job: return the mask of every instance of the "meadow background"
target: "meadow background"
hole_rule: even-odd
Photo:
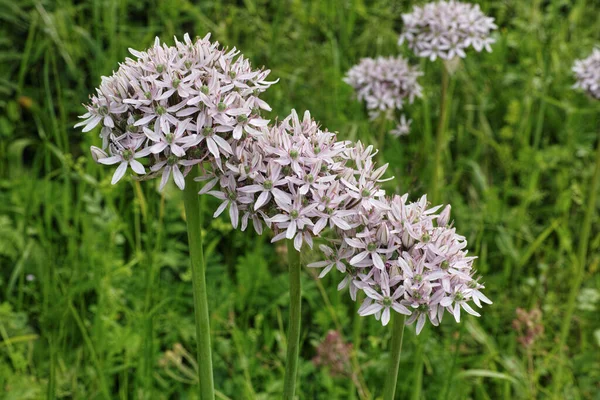
[[[100,143],[95,134],[83,134],[73,128],[90,93],[128,54],[127,48],[145,49],[157,36],[171,44],[173,35],[212,35],[224,45],[237,47],[257,66],[266,65],[280,81],[262,96],[273,108],[271,120],[308,109],[319,122],[342,138],[383,145],[378,161],[390,163],[387,191],[410,194],[413,201],[428,190],[435,151],[434,133],[439,113],[441,63],[418,60],[396,41],[402,27],[401,13],[410,11],[412,1],[348,1],[253,0],[234,1],[0,0],[0,399],[188,399],[197,393],[192,363],[184,357],[195,349],[192,290],[181,192],[172,186],[159,194],[156,182],[135,183],[129,179],[111,187],[112,168],[95,165],[89,154],[89,145]],[[481,318],[468,317],[458,326],[448,315],[439,328],[427,327],[420,337],[407,327],[400,369],[397,399],[600,399],[600,232],[595,211],[586,265],[579,269],[576,255],[600,127],[600,104],[569,88],[575,82],[570,71],[574,59],[586,57],[600,41],[600,3],[592,0],[479,1],[484,12],[496,18],[498,28],[492,54],[470,52],[455,75],[444,164],[445,178],[441,199],[452,204],[454,224],[467,238],[494,305],[484,307]],[[216,387],[221,399],[273,399],[281,395],[285,357],[288,295],[284,245],[270,245],[270,237],[233,231],[226,216],[211,219],[218,201],[205,197],[204,226]],[[360,318],[348,295],[335,290],[340,276],[334,272],[317,281],[315,271],[304,269],[302,342],[298,393],[300,399],[371,399],[380,394],[387,365],[390,331],[372,318]],[[341,78],[361,57],[404,54],[423,68],[424,97],[405,110],[413,120],[410,137],[381,139],[381,127],[368,120],[367,113]],[[350,363],[341,371],[311,362],[329,330],[337,330],[345,342],[352,344]],[[534,337],[514,327],[518,307],[538,316],[526,318],[538,334]],[[575,309],[569,331],[565,320],[570,299]]]

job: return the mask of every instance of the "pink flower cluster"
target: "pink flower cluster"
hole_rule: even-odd
[[[332,377],[339,377],[350,376],[352,372],[350,361],[353,345],[350,343],[346,343],[339,331],[330,330],[323,341],[316,347],[317,355],[311,360],[316,367],[327,367]]]
[[[402,110],[405,100],[412,104],[415,97],[422,97],[422,89],[417,80],[422,74],[416,66],[412,66],[402,56],[390,57],[364,58],[348,71],[344,81],[355,89],[358,100],[365,102],[371,119],[375,119],[382,114],[389,119],[393,119],[394,110]]]
[[[183,43],[175,40],[176,46],[162,45],[157,37],[153,47],[143,52],[129,49],[138,60],[127,59],[111,77],[104,77],[96,95],[92,97],[82,121],[75,127],[82,126],[84,133],[101,124],[102,149],[92,146],[92,155],[97,162],[108,165],[119,164],[113,176],[112,183],[118,182],[124,175],[128,167],[145,180],[161,174],[161,190],[171,176],[178,187],[183,190],[185,184],[184,177],[194,165],[211,156],[216,159],[225,158],[232,154],[231,141],[240,139],[243,135],[255,133],[270,122],[261,117],[261,110],[271,110],[268,104],[257,96],[273,83],[265,80],[270,70],[252,70],[249,62],[235,50],[220,49],[218,43],[209,42],[210,34],[193,42],[186,33]],[[138,159],[146,159],[151,173],[147,174],[146,168]]]
[[[483,287],[474,276],[473,258],[467,255],[465,238],[457,234],[449,222],[449,205],[438,215],[439,206],[430,209],[425,196],[415,203],[406,202],[408,195],[387,197],[380,185],[388,164],[377,167],[373,160],[377,152],[372,146],[337,140],[336,134],[320,128],[307,111],[301,120],[295,111],[279,123],[271,125],[260,116],[260,109],[269,110],[269,106],[256,96],[272,84],[264,81],[269,71],[253,71],[246,60],[234,50],[226,52],[205,38],[192,42],[186,34],[183,44],[177,41],[175,47],[161,46],[159,42],[147,52],[131,51],[139,60],[127,60],[112,77],[104,79],[81,124],[87,132],[102,122],[103,149],[92,148],[92,156],[102,164],[120,164],[113,177],[114,184],[123,176],[128,166],[142,176],[148,166],[151,172],[146,178],[162,173],[161,188],[171,175],[182,190],[192,165],[199,164],[203,173],[195,179],[204,183],[199,194],[207,193],[221,200],[214,218],[227,210],[233,227],[245,230],[250,223],[260,235],[266,226],[274,232],[273,241],[291,239],[299,252],[304,244],[313,249],[315,236],[325,243],[318,245],[326,260],[313,263],[308,267],[322,268],[321,277],[334,268],[344,275],[337,289],[348,288],[353,301],[361,289],[367,296],[359,311],[361,315],[373,315],[385,325],[389,322],[391,310],[410,316],[408,323],[416,322],[419,333],[427,319],[436,326],[448,310],[459,322],[461,310],[479,316],[468,303],[492,303],[480,291]]]
[[[408,195],[387,197],[379,185],[388,165],[377,168],[372,159],[376,153],[371,146],[365,147],[360,143],[337,141],[335,134],[320,129],[307,111],[301,121],[294,110],[291,115],[274,127],[263,129],[262,135],[251,135],[235,144],[232,155],[222,170],[215,165],[199,179],[208,182],[201,191],[223,200],[215,216],[228,209],[233,226],[245,230],[250,219],[259,235],[266,225],[274,231],[273,242],[286,238],[294,241],[295,248],[300,251],[304,243],[312,248],[314,238],[319,237],[325,228],[331,228],[319,248],[326,259],[307,266],[322,269],[321,278],[335,267],[344,276],[337,289],[348,288],[352,299],[356,301],[358,290],[364,291],[366,298],[359,310],[360,315],[374,315],[385,325],[389,322],[391,310],[410,316],[408,323],[416,322],[419,333],[427,319],[437,326],[447,310],[459,321],[461,308],[470,314],[479,315],[468,303],[472,301],[479,307],[491,301],[479,291],[484,287],[474,276],[472,265],[474,258],[467,255],[465,238],[457,234],[449,222],[450,206],[446,207],[441,214],[436,214],[440,207],[429,208],[425,195],[416,203],[407,202]]]
[[[373,315],[385,325],[389,322],[391,310],[409,316],[407,323],[417,322],[417,334],[421,331],[427,319],[436,326],[441,322],[444,312],[449,311],[459,323],[461,308],[470,314],[480,316],[467,302],[473,301],[479,308],[484,303],[492,304],[490,300],[479,291],[485,287],[474,276],[472,265],[475,258],[467,255],[465,238],[457,233],[449,223],[450,206],[446,206],[441,213],[437,214],[441,206],[429,208],[425,195],[416,203],[407,202],[408,195],[380,198],[380,205],[369,210],[357,210],[357,227],[345,232],[341,239],[331,241],[330,246],[322,245],[322,251],[328,256],[328,260],[312,264],[308,267],[323,267],[323,276],[334,267],[345,275],[337,289],[349,288],[350,296],[355,300],[359,290],[365,291],[366,297],[359,310],[360,315]]]
[[[472,4],[455,1],[440,1],[414,7],[411,13],[403,14],[404,29],[399,39],[399,44],[407,42],[410,49],[419,57],[427,57],[433,61],[438,57],[447,60],[457,57],[466,58],[465,50],[470,47],[479,52],[485,49],[491,53],[491,46],[495,41],[489,34],[498,27],[494,24],[494,19],[485,15],[477,4]]]
[[[222,168],[216,162],[197,180],[209,182],[199,192],[210,194],[224,201],[214,214],[215,218],[228,207],[232,225],[245,230],[250,219],[255,230],[261,235],[265,225],[274,231],[273,242],[283,239],[294,240],[295,248],[300,251],[303,243],[313,246],[313,237],[319,235],[327,227],[343,231],[352,229],[353,225],[349,221],[359,205],[370,208],[380,203],[377,199],[383,193],[377,184],[388,165],[375,170],[372,158],[374,154],[372,146],[365,148],[360,142],[355,145],[347,141],[337,141],[334,133],[321,130],[307,111],[301,121],[296,112],[292,111],[290,115],[278,124],[264,129],[260,135],[250,135],[232,145],[233,154]],[[218,183],[218,190],[213,189]]]
[[[600,99],[600,48],[595,48],[592,53],[585,59],[576,60],[572,68],[572,70],[576,78],[576,84],[572,87],[584,90],[594,99]]]

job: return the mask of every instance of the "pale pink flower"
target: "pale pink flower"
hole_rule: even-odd
[[[102,149],[93,151],[93,158],[104,164],[120,163],[113,177],[113,184],[122,178],[128,164],[137,174],[144,174],[147,166],[153,172],[140,179],[148,179],[161,175],[161,190],[171,175],[179,188],[184,189],[184,180],[194,164],[207,160],[218,168],[232,156],[234,147],[244,131],[257,132],[265,127],[268,121],[260,117],[260,109],[269,110],[270,106],[257,97],[275,82],[266,81],[269,70],[253,70],[249,62],[235,50],[227,51],[220,48],[218,43],[210,43],[210,35],[193,41],[186,33],[183,43],[175,39],[175,46],[168,46],[156,38],[154,45],[145,51],[129,50],[136,59],[127,58],[110,77],[103,77],[100,86],[86,107],[87,112],[82,116],[84,120],[76,125],[86,132],[101,126]],[[135,156],[130,156],[132,142],[136,147]]]
[[[591,54],[585,59],[576,60],[572,68],[572,70],[576,78],[576,82],[573,87],[579,89],[586,91],[593,99],[600,99],[600,48],[595,48]]]
[[[412,104],[415,97],[422,97],[422,89],[417,80],[422,74],[416,66],[412,66],[402,56],[392,57],[364,58],[356,65],[349,70],[344,80],[355,89],[358,100],[365,102],[371,119],[375,119],[381,115],[392,120],[394,110],[403,110],[405,100]]]
[[[428,3],[422,6],[415,6],[411,13],[403,14],[402,18],[404,23],[403,31],[399,39],[399,44],[407,43],[409,48],[419,57],[426,57],[433,61],[438,57],[447,60],[457,57],[466,58],[466,51],[470,46],[478,52],[484,49],[491,53],[491,46],[496,40],[489,35],[498,27],[494,24],[494,18],[488,17],[482,12],[478,4],[465,3],[451,0]]]

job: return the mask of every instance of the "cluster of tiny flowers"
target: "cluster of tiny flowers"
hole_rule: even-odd
[[[313,239],[320,236],[325,243],[318,246],[325,259],[308,265],[313,268],[322,268],[321,278],[334,268],[345,275],[337,289],[349,288],[350,297],[355,301],[359,290],[365,291],[366,299],[359,311],[361,315],[375,315],[385,325],[389,322],[391,310],[410,316],[408,323],[416,322],[419,333],[427,318],[436,326],[447,309],[459,322],[461,308],[472,315],[480,315],[467,303],[473,301],[478,307],[491,301],[479,291],[485,287],[475,279],[472,265],[474,258],[467,256],[465,238],[457,234],[454,228],[448,225],[450,208],[446,207],[440,215],[435,213],[440,207],[428,208],[425,196],[416,203],[407,203],[407,195],[388,198],[380,187],[387,165],[377,168],[373,160],[376,153],[372,146],[336,140],[336,134],[320,129],[307,111],[302,121],[293,110],[291,115],[275,126],[263,129],[261,134],[249,135],[233,145],[233,153],[222,169],[215,165],[209,166],[198,180],[206,182],[200,193],[208,193],[222,200],[215,217],[227,209],[233,226],[245,230],[251,220],[256,233],[262,234],[266,225],[274,231],[273,242],[284,239],[292,240],[297,251],[305,244],[313,248]],[[327,227],[328,234],[321,236]]]
[[[316,367],[325,367],[329,369],[329,373],[334,377],[351,375],[351,367],[350,360],[353,347],[351,343],[346,343],[339,331],[330,330],[324,340],[316,347],[317,355],[311,360]]]
[[[404,30],[399,39],[399,44],[407,42],[410,49],[419,57],[429,57],[432,61],[439,57],[446,60],[450,60],[457,56],[462,58],[466,56],[465,50],[470,47],[479,52],[484,48],[491,53],[491,45],[495,41],[490,36],[491,31],[497,28],[493,18],[485,16],[477,5],[453,1],[442,1],[434,3],[428,3],[421,7],[414,6],[412,13],[402,15],[404,26]]]
[[[250,223],[260,235],[266,226],[274,232],[272,241],[291,239],[299,252],[304,244],[312,248],[315,236],[324,241],[319,247],[325,260],[312,263],[309,267],[322,268],[321,278],[334,268],[345,275],[337,289],[348,288],[352,300],[361,289],[367,297],[359,309],[360,315],[374,315],[385,325],[389,322],[391,310],[410,316],[408,323],[416,322],[419,333],[427,318],[436,326],[447,309],[459,322],[461,309],[479,316],[468,303],[492,303],[480,290],[485,287],[474,277],[473,258],[467,255],[465,238],[457,234],[449,222],[449,205],[438,215],[439,207],[429,208],[425,196],[416,203],[407,203],[407,195],[388,198],[380,185],[388,164],[377,167],[373,160],[377,152],[372,146],[337,140],[336,134],[320,128],[307,111],[301,120],[295,111],[279,123],[272,125],[260,116],[260,110],[270,110],[269,106],[257,96],[273,83],[265,81],[269,70],[252,70],[248,62],[235,50],[221,50],[206,37],[193,43],[187,36],[173,48],[158,42],[146,52],[131,51],[139,60],[127,60],[112,77],[104,78],[79,126],[86,132],[101,124],[102,149],[93,146],[91,155],[101,164],[119,164],[112,180],[113,184],[122,178],[128,166],[143,179],[161,174],[163,187],[171,175],[179,188],[184,189],[184,176],[198,163],[203,173],[195,179],[204,183],[199,194],[207,193],[221,200],[214,217],[227,210],[233,227],[245,230]],[[405,70],[411,72],[413,80],[387,76],[376,84],[380,92],[395,84],[396,92],[410,99],[421,92],[416,80],[417,73],[405,64]],[[402,133],[410,123],[403,119],[398,130]]]
[[[265,225],[274,231],[273,242],[287,238],[294,241],[295,249],[300,250],[304,242],[312,248],[314,236],[318,236],[327,227],[344,231],[354,228],[348,221],[360,205],[370,208],[379,203],[377,199],[383,192],[377,184],[388,165],[375,169],[372,159],[374,155],[372,146],[365,148],[360,142],[355,145],[347,141],[337,141],[334,133],[321,130],[307,111],[301,121],[296,112],[292,111],[288,117],[274,126],[263,129],[261,134],[249,135],[232,146],[232,155],[222,168],[212,164],[198,180],[207,182],[199,193],[209,193],[223,201],[215,213],[215,218],[227,208],[233,226],[245,230],[251,220],[256,233],[262,234]]]
[[[358,100],[365,102],[371,119],[375,119],[383,114],[389,119],[393,118],[394,111],[403,109],[404,100],[408,99],[409,103],[413,102],[415,97],[421,97],[422,89],[417,80],[422,74],[416,66],[411,66],[402,56],[394,57],[363,58],[360,62],[349,70],[344,81],[355,89]]]
[[[322,245],[321,249],[328,259],[308,265],[311,267],[324,268],[321,277],[334,267],[345,275],[338,287],[339,291],[348,287],[351,299],[356,300],[358,291],[362,290],[366,296],[359,310],[360,315],[373,315],[385,325],[389,323],[391,311],[409,316],[407,324],[416,323],[416,329],[419,334],[427,319],[436,327],[441,321],[446,310],[459,322],[461,309],[474,316],[480,316],[469,304],[470,300],[479,307],[491,302],[481,291],[484,287],[474,276],[472,265],[474,258],[467,255],[465,238],[457,233],[449,223],[450,205],[439,214],[435,214],[442,206],[429,208],[425,195],[417,203],[407,203],[408,195],[379,199],[377,206],[356,211],[357,220],[353,221],[353,228],[344,232],[338,240],[332,240],[329,245]]]
[[[210,34],[193,42],[186,33],[183,43],[175,40],[175,46],[162,45],[157,37],[153,47],[143,52],[129,49],[138,60],[127,59],[111,77],[102,77],[102,83],[88,105],[82,121],[75,126],[83,126],[83,132],[87,132],[101,124],[102,149],[92,146],[92,155],[97,162],[108,165],[119,164],[112,178],[113,185],[122,178],[129,167],[143,180],[161,175],[161,190],[171,177],[181,190],[185,185],[184,176],[197,164],[208,158],[219,161],[233,155],[232,143],[245,135],[257,132],[270,121],[261,118],[261,110],[271,111],[269,105],[257,97],[273,83],[265,80],[270,70],[252,70],[249,62],[235,50],[220,49],[218,43],[209,42]],[[138,160],[145,159],[144,165]]]
[[[576,77],[577,81],[573,88],[578,88],[584,90],[591,96],[596,99],[600,99],[600,48],[595,48],[590,56],[584,59],[575,61],[575,63],[572,69]]]

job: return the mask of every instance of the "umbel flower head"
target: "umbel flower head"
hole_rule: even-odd
[[[484,287],[478,280],[472,267],[474,258],[467,255],[465,238],[459,235],[449,223],[450,206],[437,213],[441,206],[429,208],[425,195],[416,203],[407,203],[408,195],[389,198],[380,186],[387,166],[377,167],[373,161],[376,152],[372,146],[336,140],[336,134],[320,129],[307,111],[302,121],[294,111],[276,126],[262,128],[262,134],[252,134],[232,145],[232,154],[222,169],[213,164],[198,180],[206,182],[200,193],[208,193],[222,200],[215,217],[227,209],[233,226],[245,230],[251,220],[255,231],[262,235],[265,225],[274,231],[273,241],[292,239],[298,252],[304,244],[312,248],[314,238],[319,236],[324,243],[319,245],[323,259],[308,266],[322,269],[320,278],[334,269],[345,275],[337,289],[348,288],[352,299],[356,301],[358,290],[365,291],[366,299],[359,311],[361,315],[374,315],[386,326],[393,311],[410,316],[408,323],[416,322],[419,333],[427,320],[437,326],[447,310],[459,321],[461,309],[473,315],[480,315],[468,304],[473,301],[478,307],[491,302],[481,291]]]
[[[356,210],[357,221],[350,221],[353,228],[339,235],[340,239],[330,241],[330,247],[323,245],[322,249],[328,260],[311,264],[308,267],[324,268],[327,273],[333,266],[345,275],[338,287],[339,291],[348,287],[351,298],[356,301],[358,291],[362,290],[367,295],[359,310],[360,315],[374,315],[386,326],[390,320],[392,311],[409,316],[407,324],[416,323],[417,335],[428,320],[437,327],[446,311],[453,315],[456,321],[460,322],[461,309],[470,314],[480,316],[468,303],[472,302],[478,307],[491,302],[481,291],[484,287],[475,276],[472,265],[475,258],[467,255],[465,238],[457,233],[448,223],[450,210],[449,205],[439,214],[440,206],[429,208],[425,195],[416,203],[407,202],[408,195],[385,198],[376,208]]]
[[[572,69],[576,77],[577,81],[573,87],[584,90],[592,97],[596,99],[600,99],[600,48],[595,48],[590,56],[584,59],[576,60]]]
[[[249,62],[235,48],[230,50],[220,48],[218,43],[209,42],[210,34],[193,42],[186,33],[183,43],[175,40],[175,46],[162,45],[157,37],[153,47],[145,51],[130,50],[137,60],[127,58],[110,77],[102,77],[101,85],[92,97],[81,122],[76,127],[83,126],[83,133],[101,125],[102,150],[92,146],[92,155],[97,162],[110,165],[118,164],[112,180],[113,184],[119,181],[130,167],[142,180],[161,175],[161,190],[171,176],[179,188],[184,189],[184,177],[194,165],[210,157],[217,166],[233,154],[232,144],[246,135],[256,133],[269,122],[261,117],[261,110],[271,111],[269,105],[257,96],[274,83],[265,80],[270,70],[252,70]]]
[[[365,102],[371,119],[375,119],[383,112],[387,118],[393,118],[393,111],[402,109],[405,101],[412,103],[415,97],[421,97],[422,89],[417,80],[422,74],[416,66],[412,66],[402,56],[392,57],[364,58],[349,70],[344,81],[355,89],[358,100]]]
[[[375,169],[372,159],[373,147],[364,148],[360,142],[355,145],[347,141],[336,141],[335,133],[321,130],[307,111],[301,121],[294,110],[288,117],[274,126],[262,129],[262,134],[250,135],[232,146],[232,155],[221,169],[214,164],[198,180],[207,182],[199,193],[208,193],[222,200],[222,204],[215,213],[215,217],[227,209],[233,226],[245,230],[250,220],[257,233],[262,234],[265,225],[274,231],[273,241],[288,239],[293,240],[296,249],[300,250],[304,242],[312,248],[314,236],[318,236],[326,227],[338,229],[342,231],[353,228],[347,221],[359,205],[372,208],[383,193],[378,186],[378,181],[388,165]]]
[[[433,61],[438,57],[446,60],[450,60],[457,56],[462,58],[466,57],[466,49],[471,47],[478,52],[484,49],[491,53],[491,45],[495,40],[490,37],[491,32],[498,27],[493,23],[494,19],[483,14],[478,5],[453,1],[440,1],[419,6],[415,6],[411,13],[403,14],[404,29],[399,39],[399,44],[406,42],[411,50],[419,57],[428,57]]]
[[[339,331],[330,330],[323,341],[316,347],[316,356],[311,360],[316,367],[324,367],[328,368],[330,374],[334,377],[351,375],[351,365],[350,360],[353,347],[351,343],[346,343],[344,339]]]

